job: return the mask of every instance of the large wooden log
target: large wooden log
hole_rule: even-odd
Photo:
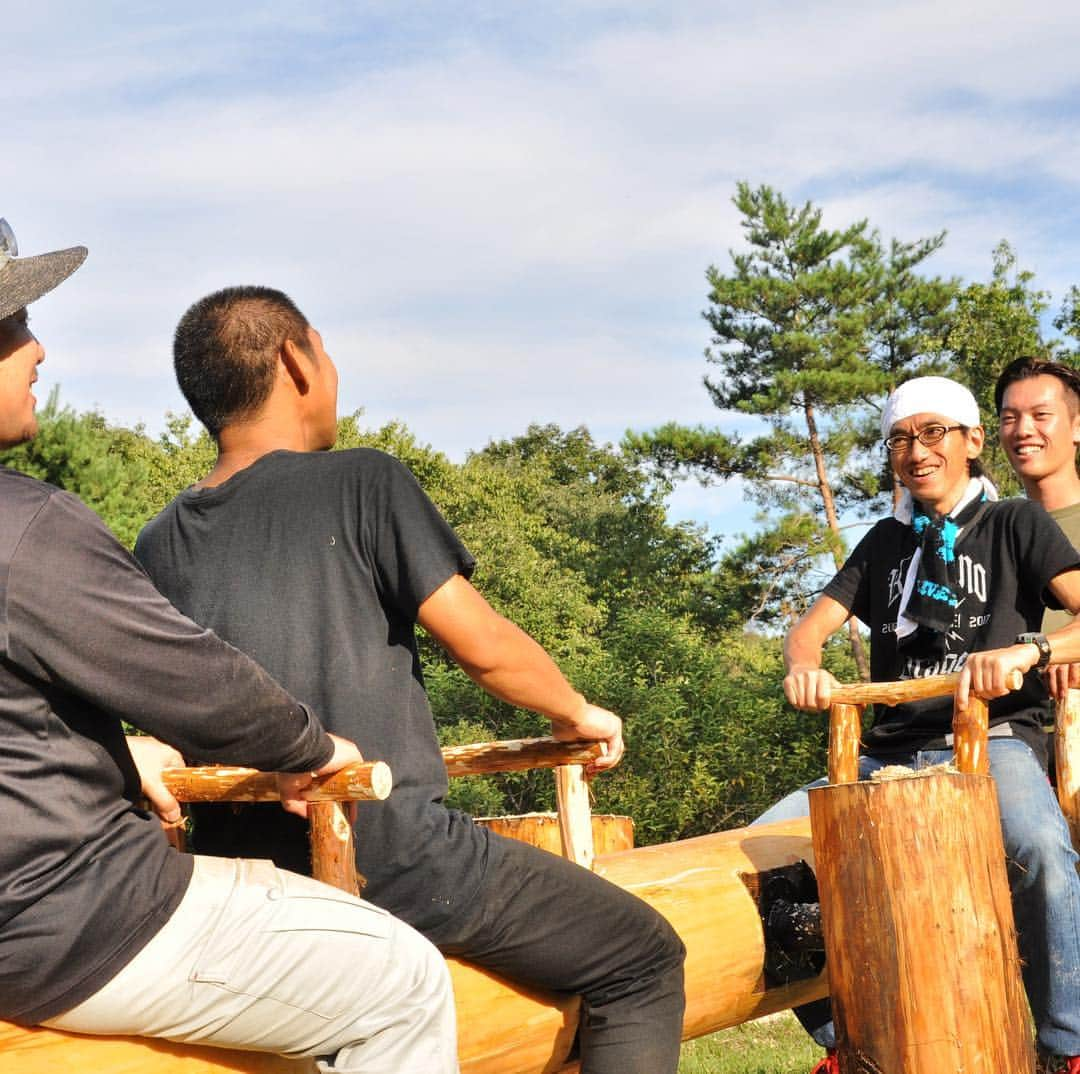
[[[791,984],[770,985],[765,978],[765,939],[758,894],[765,875],[812,859],[809,820],[805,819],[736,830],[676,843],[634,849],[596,859],[596,871],[651,903],[670,920],[687,945],[687,1010],[683,1036],[697,1036],[823,996],[827,988],[823,973]],[[458,1006],[459,1050],[462,1074],[538,1074],[562,1070],[576,1029],[577,998],[536,993],[502,980],[474,966],[449,959]],[[191,1046],[182,1048],[145,1040],[93,1039],[43,1030],[23,1030],[0,1023],[0,1071],[9,1074],[54,1074],[58,1071],[92,1071],[96,1074],[310,1074],[310,1065],[257,1053],[223,1052]]]
[[[1060,804],[1069,826],[1074,847],[1080,852],[1080,690],[1072,689],[1067,692],[1066,697],[1057,703],[1055,754],[1057,791]]]
[[[802,862],[814,866],[808,817],[789,821],[738,829],[667,844],[645,847],[597,858],[594,871],[635,894],[663,913],[686,944],[686,1010],[683,1035],[687,1040],[825,996],[828,988],[824,973],[790,984],[771,986],[765,979],[765,940],[758,895],[767,876]]]
[[[178,1044],[149,1038],[81,1036],[42,1028],[29,1030],[0,1021],[0,1070],[5,1074],[315,1074],[312,1064],[265,1053],[254,1053]]]
[[[1034,1069],[1034,1057],[1013,924],[995,789],[989,776],[933,771],[892,780],[818,788],[810,793],[811,820],[841,1074],[939,1074],[961,1070],[968,1074],[1027,1074]]]

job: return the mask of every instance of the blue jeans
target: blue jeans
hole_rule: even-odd
[[[1041,1048],[1069,1056],[1080,1054],[1080,876],[1068,829],[1046,774],[1030,748],[1018,738],[989,738],[990,773],[995,780],[1024,980]],[[836,1046],[829,1001],[823,1000],[795,1009],[800,1022],[822,1047]],[[930,750],[899,758],[860,757],[860,779],[866,779],[883,765],[902,763],[915,770],[952,760],[952,750]],[[797,790],[767,810],[754,825],[809,815],[808,789],[828,785],[825,778]]]

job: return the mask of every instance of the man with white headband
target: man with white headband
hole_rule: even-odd
[[[265,862],[182,855],[167,844],[157,819],[142,807],[141,789],[167,820],[179,820],[180,808],[159,778],[163,764],[183,762],[177,750],[146,737],[125,740],[122,720],[153,733],[198,759],[296,773],[278,780],[291,810],[304,812],[303,790],[316,774],[328,774],[362,758],[353,742],[327,733],[315,715],[250,659],[173,608],[94,514],[69,493],[0,466],[0,726],[3,730],[0,812],[0,1019],[91,1034],[139,1035],[313,1057],[321,1074],[452,1074],[458,1069],[453,999],[446,964],[433,946],[407,925],[368,903]],[[37,433],[32,387],[46,353],[28,326],[26,306],[62,283],[87,257],[84,246],[20,259],[11,229],[0,219],[0,448],[22,443]]]
[[[786,639],[784,692],[792,705],[807,710],[827,709],[836,680],[821,667],[824,643],[854,615],[871,630],[871,678],[886,681],[961,671],[960,700],[972,693],[990,699],[990,768],[996,782],[1026,986],[1037,1029],[1041,1072],[1080,1074],[1080,904],[1080,879],[1066,824],[1045,775],[1046,745],[1041,727],[1047,693],[1041,670],[1080,658],[1080,621],[1046,636],[1040,633],[1045,606],[1080,611],[1080,556],[1039,504],[1019,499],[1001,501],[977,462],[985,440],[976,401],[966,388],[945,377],[921,377],[901,385],[886,401],[881,428],[891,465],[904,490],[892,516],[875,524]],[[951,699],[939,698],[877,708],[860,763],[861,778],[890,763],[921,768],[951,759]],[[828,1000],[796,1011],[817,1042],[831,1050],[815,1069],[826,1074],[838,1072]],[[769,810],[758,823],[809,813],[805,787]],[[1022,689],[1010,693],[1005,684],[1016,669],[1025,674]]]

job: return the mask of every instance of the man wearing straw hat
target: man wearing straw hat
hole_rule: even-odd
[[[827,709],[836,680],[821,667],[824,643],[854,615],[870,629],[872,679],[886,681],[960,671],[960,702],[970,693],[991,699],[989,759],[998,794],[1026,987],[1036,1024],[1042,1072],[1080,1074],[1080,881],[1067,827],[1045,775],[1046,745],[1041,726],[1048,692],[1041,671],[1080,658],[1080,621],[1044,636],[1040,629],[1046,605],[1080,611],[1080,556],[1041,507],[1026,500],[1000,500],[978,466],[984,435],[976,401],[966,387],[943,377],[921,377],[901,385],[886,401],[881,427],[892,470],[905,488],[892,517],[876,523],[785,641],[785,693],[791,704],[806,710]],[[880,708],[863,739],[862,778],[888,763],[922,768],[951,758],[951,700],[939,698]],[[827,1048],[835,1044],[827,1000],[796,1011],[805,1027]],[[806,787],[771,808],[758,822],[807,814]],[[1024,673],[1022,689],[1011,693],[1005,684],[1015,670]],[[828,1074],[839,1069],[831,1051],[817,1068]]]
[[[169,847],[157,819],[139,807],[140,778],[131,750],[146,754],[147,770],[179,761],[179,753],[151,739],[124,740],[124,719],[199,758],[299,774],[279,778],[290,809],[304,812],[303,792],[314,774],[328,774],[362,758],[353,742],[327,734],[315,716],[252,661],[172,608],[97,518],[72,495],[8,469],[0,468],[0,725],[3,729],[0,811],[0,1019],[94,1034],[131,1034],[316,1057],[320,1071],[391,1074],[403,1071],[448,1074],[457,1070],[454,1013],[446,966],[436,950],[415,931],[373,906],[266,862],[191,857]],[[84,262],[83,246],[20,259],[10,226],[0,219],[0,448],[22,443],[37,433],[32,389],[45,352],[29,327],[26,307],[58,285]],[[169,820],[180,817],[176,801],[148,774],[141,788]]]

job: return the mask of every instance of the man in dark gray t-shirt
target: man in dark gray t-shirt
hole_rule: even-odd
[[[457,1070],[453,1003],[444,960],[419,934],[372,905],[263,862],[229,861],[179,854],[166,843],[158,819],[141,807],[141,789],[167,814],[180,811],[160,781],[161,759],[180,761],[179,753],[149,738],[125,740],[122,719],[207,760],[300,774],[280,779],[291,808],[304,812],[301,792],[315,773],[331,773],[362,757],[352,742],[328,734],[313,713],[246,656],[171,607],[93,513],[65,491],[0,467],[0,910],[0,1019],[89,1033],[160,1036],[175,1040],[319,1057],[320,1070],[411,1071],[450,1074]],[[81,248],[20,260],[8,225],[0,219],[0,448],[22,443],[37,433],[32,387],[45,352],[30,330],[25,306],[75,271],[87,253]],[[138,773],[131,750],[158,764]]]
[[[357,829],[358,865],[368,879],[367,896],[419,928],[441,948],[521,981],[585,997],[580,1039],[583,1074],[664,1074],[677,1068],[683,1007],[681,943],[666,921],[640,900],[590,872],[536,848],[495,836],[442,803],[447,784],[417,653],[414,627],[420,623],[479,685],[501,699],[548,716],[560,738],[604,741],[609,751],[595,768],[617,764],[623,749],[621,721],[574,690],[540,646],[490,607],[469,582],[474,560],[404,466],[371,449],[328,453],[336,438],[337,373],[320,337],[286,295],[264,288],[232,288],[196,302],[177,327],[174,355],[178,379],[190,406],[218,443],[218,462],[208,476],[176,498],[140,535],[135,552],[157,585],[178,607],[252,655],[339,731],[392,764],[396,788],[389,801],[365,809]],[[266,854],[294,868],[306,865],[303,824],[251,807],[238,813],[202,813],[195,824],[198,847],[215,853]]]

